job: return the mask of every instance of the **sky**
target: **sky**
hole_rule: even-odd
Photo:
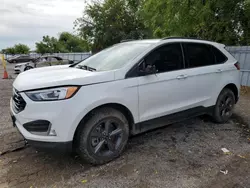
[[[59,33],[64,31],[73,32],[73,22],[82,15],[86,2],[85,0],[0,0],[0,50],[7,47],[11,47],[18,43],[22,43],[28,45],[33,51],[35,48],[35,42],[38,42],[42,40],[42,36],[46,35],[58,37]]]

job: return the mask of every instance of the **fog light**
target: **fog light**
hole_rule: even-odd
[[[49,136],[57,136],[56,131],[52,129],[51,129],[49,133]]]
[[[50,128],[50,122],[46,120],[38,120],[30,122],[24,124],[23,127],[29,132],[33,134],[47,134]]]

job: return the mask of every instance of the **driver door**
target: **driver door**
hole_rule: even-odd
[[[139,117],[141,122],[160,117],[180,111],[185,109],[189,107],[191,101],[187,101],[185,91],[189,84],[187,83],[188,81],[184,67],[182,48],[180,43],[171,43],[160,47],[149,54],[144,58],[144,63],[147,65],[155,66],[157,73],[139,77],[139,84],[138,88],[139,92]]]

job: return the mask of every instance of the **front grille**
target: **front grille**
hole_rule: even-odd
[[[13,89],[13,98],[12,96],[13,102],[13,109],[15,113],[19,113],[19,112],[23,111],[26,105],[26,103],[22,97],[16,89]]]

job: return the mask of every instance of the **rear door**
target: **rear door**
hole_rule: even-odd
[[[202,106],[206,107],[214,105],[215,101],[214,100],[213,93],[219,89],[216,87],[220,87],[220,82],[222,73],[222,69],[223,65],[217,61],[215,56],[214,47],[210,45],[201,43],[183,43],[183,46],[185,54],[185,60],[186,73],[188,77],[189,86],[187,87],[185,92],[188,98],[193,100],[195,106]]]

